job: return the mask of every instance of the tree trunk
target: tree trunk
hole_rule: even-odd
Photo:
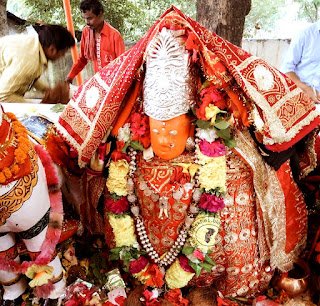
[[[251,8],[251,0],[197,0],[197,21],[208,29],[238,46],[241,46],[242,37],[244,28],[245,17],[249,12]]]
[[[7,14],[6,11],[7,0],[0,0],[0,21],[1,19],[0,28],[0,37],[8,34]]]

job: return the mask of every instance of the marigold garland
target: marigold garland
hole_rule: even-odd
[[[7,184],[12,181],[17,179],[20,177],[17,177],[22,168],[27,169],[30,173],[31,169],[28,169],[28,153],[31,149],[32,145],[28,137],[28,133],[26,128],[18,121],[14,114],[10,113],[3,114],[4,121],[6,121],[10,124],[11,130],[9,128],[8,133],[12,132],[12,137],[9,137],[8,143],[1,144],[0,151],[2,157],[0,160],[0,184]],[[13,159],[10,165],[7,165],[10,152],[13,154]],[[23,175],[29,174],[24,171],[23,170]]]

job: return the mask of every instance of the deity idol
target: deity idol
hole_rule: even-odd
[[[49,155],[40,145],[36,145],[29,139],[27,130],[12,113],[5,113],[0,104],[0,282],[4,290],[2,305],[22,305],[21,296],[28,286],[35,289],[35,294],[46,299],[44,306],[55,300],[64,292],[65,283],[62,266],[59,258],[55,252],[55,248],[60,236],[62,221],[62,197],[60,191],[60,183],[57,171]],[[30,260],[20,260],[19,248],[18,241],[23,242]]]
[[[319,115],[311,101],[292,82],[262,60],[253,57],[202,27],[176,9],[171,7],[135,46],[88,81],[71,100],[58,122],[57,131],[77,150],[80,167],[88,164],[94,152],[108,133],[116,137],[116,150],[112,152],[106,181],[105,202],[106,240],[110,247],[111,259],[122,261],[125,270],[146,286],[158,288],[168,300],[175,298],[184,299],[178,294],[181,288],[192,286],[212,286],[226,296],[253,296],[267,287],[275,269],[289,271],[305,246],[307,214],[303,196],[293,179],[289,158],[293,153],[292,147],[319,125]],[[301,177],[313,168],[304,163]],[[157,298],[152,294],[145,299]]]

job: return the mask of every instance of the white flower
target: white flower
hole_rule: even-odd
[[[211,128],[212,129],[206,129],[196,128],[196,136],[200,139],[205,140],[210,143],[214,141],[214,140],[218,138],[217,134],[216,133],[215,129]]]
[[[269,90],[273,87],[274,83],[274,78],[272,72],[263,66],[262,65],[258,65],[254,70],[253,74],[259,90],[265,91]]]
[[[126,123],[124,126],[119,129],[117,138],[119,141],[123,141],[125,143],[129,141],[130,139],[130,123]]]

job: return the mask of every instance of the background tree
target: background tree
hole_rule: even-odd
[[[223,0],[225,1],[217,0],[198,0],[196,5],[197,13],[197,20],[203,25],[210,30],[216,33],[236,45],[241,46],[242,37],[244,28],[245,17],[249,12],[251,8],[251,0]]]
[[[320,16],[320,0],[298,0],[294,1],[296,2],[300,5],[299,16],[301,18],[305,18],[306,20],[310,22],[314,22],[318,20]]]
[[[8,32],[7,18],[6,11],[7,0],[0,0],[0,21],[1,19],[0,28],[0,36],[3,36],[7,34]]]
[[[257,0],[253,0],[251,9],[250,13],[246,16],[244,33],[243,36],[247,38],[250,37],[255,37],[260,32],[269,33],[275,30],[276,21],[280,19],[283,12],[283,7],[285,3],[285,0],[269,0],[265,1]]]
[[[109,0],[104,2],[106,19],[123,34],[126,41],[136,42],[141,37],[159,16],[172,4],[176,6],[189,16],[197,20],[203,25],[236,44],[240,46],[242,35],[244,18],[245,22],[243,36],[247,38],[260,37],[269,38],[267,37],[277,38],[277,24],[293,6],[294,3],[299,3],[301,7],[297,19],[303,20],[313,21],[319,17],[319,0],[203,0]],[[21,18],[26,19],[31,22],[40,21],[48,23],[57,23],[65,25],[65,16],[62,4],[62,0],[52,0],[48,1],[38,0],[0,0],[0,15],[1,13],[1,4],[4,11],[6,1],[9,10]],[[75,28],[77,30],[82,30],[84,22],[81,17],[79,6],[80,0],[70,0],[71,4]],[[0,30],[5,27],[5,22],[0,23]],[[246,16],[246,14],[250,9],[250,13]],[[5,21],[5,17],[1,18]]]
[[[101,1],[105,9],[105,17],[113,26],[119,30],[127,41],[137,41],[147,30],[160,15],[172,4],[176,6],[190,16],[195,17],[195,4],[196,0],[123,0],[109,0],[107,1]],[[61,0],[52,0],[48,1],[38,0],[9,0],[9,6],[14,8],[14,11],[19,12],[19,16],[33,22],[41,21],[47,23],[57,23],[65,25],[65,16]],[[72,10],[74,25],[76,30],[82,30],[84,23],[79,8],[80,0],[70,0]],[[21,12],[26,12],[25,16],[21,16]]]

